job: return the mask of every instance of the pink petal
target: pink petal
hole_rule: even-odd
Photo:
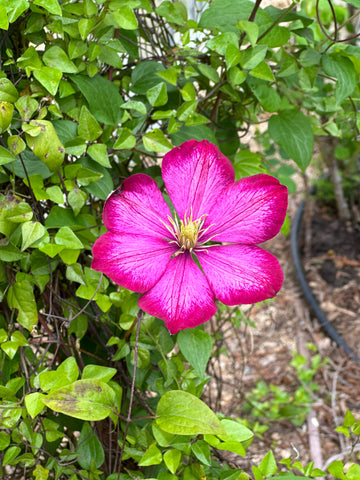
[[[223,189],[233,182],[235,177],[234,170],[230,162],[220,151],[216,146],[205,140],[198,142],[194,140],[190,140],[173,149],[164,156],[162,163],[162,175],[169,195],[175,208],[181,219],[184,219],[185,211],[189,216],[192,210],[194,219],[199,218],[203,214],[208,214],[212,206]]]
[[[279,231],[285,218],[287,207],[287,188],[279,184],[278,180],[268,175],[260,174],[239,180],[228,187],[217,200],[217,204],[210,213],[204,226],[211,225],[202,241],[215,235],[213,241],[228,242],[233,242],[245,244],[255,244],[263,242],[275,236]]]
[[[188,328],[192,328],[205,322],[216,312],[215,299],[214,295],[210,288],[207,280],[192,258],[188,251],[171,259],[167,267],[165,272],[156,285],[139,299],[139,307],[151,315],[163,319],[171,334],[174,334],[181,330]]]
[[[135,174],[125,180],[120,187],[109,196],[105,204],[103,212],[103,219],[106,227],[110,232],[119,234],[124,233],[159,236],[162,238],[169,238],[170,234],[162,222],[169,224],[167,217],[171,212],[154,180],[150,177],[144,174]]]
[[[159,279],[164,272],[172,255],[178,248],[162,239],[152,236],[142,236],[129,234],[119,235],[108,232],[98,238],[93,247],[92,251],[93,255],[92,269],[103,272],[108,276],[116,283],[124,287],[133,291],[142,293],[150,289]]]
[[[281,288],[283,280],[283,273],[277,260],[273,255],[257,246],[239,245],[223,245],[210,247],[207,251],[197,252],[197,257],[213,291],[218,299],[223,303],[227,305],[249,304],[258,302],[275,296]]]

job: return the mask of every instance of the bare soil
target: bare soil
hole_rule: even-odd
[[[334,460],[341,460],[348,466],[358,462],[359,445],[353,445],[352,440],[334,430],[341,424],[348,408],[360,420],[360,365],[351,359],[333,342],[328,338],[312,315],[297,282],[291,257],[290,238],[280,234],[265,245],[277,257],[282,265],[285,278],[283,288],[275,300],[250,307],[244,307],[244,316],[254,322],[255,328],[244,321],[240,327],[224,326],[222,344],[224,354],[213,361],[210,372],[212,377],[208,390],[209,402],[211,407],[228,415],[243,418],[255,431],[258,424],[267,426],[267,430],[256,435],[252,444],[247,451],[246,460],[236,455],[230,458],[234,464],[251,474],[251,466],[258,463],[271,448],[278,462],[286,457],[300,462],[305,466],[312,461],[317,468],[325,468]],[[360,228],[341,224],[324,210],[316,210],[313,215],[311,255],[302,261],[309,284],[326,315],[353,350],[360,356]],[[296,370],[290,365],[295,351],[310,359],[317,353],[327,362],[317,372],[313,380],[319,387],[312,393],[311,412],[302,424],[299,412],[271,420],[267,401],[273,397],[272,393],[262,399],[265,414],[254,416],[255,409],[248,408],[254,398],[254,389],[260,380],[276,387],[294,399],[300,384]],[[292,221],[300,199],[293,198],[290,205],[290,216]],[[306,346],[310,342],[317,350],[311,353]]]

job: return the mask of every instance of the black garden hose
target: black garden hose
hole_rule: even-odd
[[[293,223],[291,234],[291,251],[296,274],[300,285],[306,299],[313,313],[328,336],[340,347],[341,347],[348,356],[355,361],[360,364],[360,359],[352,349],[348,345],[328,319],[316,300],[310,287],[306,279],[301,260],[298,243],[298,240],[301,223],[305,207],[305,200],[303,200],[297,210]]]

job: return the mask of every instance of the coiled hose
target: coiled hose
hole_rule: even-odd
[[[316,300],[310,287],[306,279],[301,260],[299,249],[298,240],[301,223],[305,207],[305,200],[303,200],[298,208],[294,218],[291,234],[291,248],[293,263],[295,268],[295,272],[302,290],[309,306],[319,322],[320,326],[324,329],[326,333],[338,346],[342,348],[347,355],[353,360],[360,364],[360,359],[341,336],[328,319]]]

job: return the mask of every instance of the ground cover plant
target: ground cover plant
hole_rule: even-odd
[[[235,327],[252,323],[235,304],[255,302],[275,296],[283,280],[275,259],[263,276],[270,288],[258,296],[249,294],[254,270],[259,277],[259,265],[274,257],[254,245],[272,237],[281,229],[286,236],[290,221],[285,217],[285,185],[291,195],[295,190],[294,173],[305,174],[313,159],[331,176],[336,207],[342,219],[351,219],[352,211],[342,187],[341,176],[352,177],[354,189],[358,184],[358,155],[360,47],[356,43],[360,2],[292,2],[285,8],[244,0],[219,0],[194,2],[138,0],[85,0],[81,2],[50,0],[0,0],[0,298],[0,472],[4,479],[154,479],[264,479],[335,478],[353,480],[360,478],[360,465],[336,460],[323,470],[291,458],[276,458],[271,450],[251,469],[234,466],[230,455],[244,456],[255,435],[267,435],[263,425],[210,408],[200,397],[209,395],[210,369],[221,350],[223,321]],[[172,314],[162,304],[164,285],[159,299],[149,298],[149,273],[140,288],[133,275],[116,272],[118,235],[135,235],[134,209],[126,218],[128,231],[117,231],[117,219],[125,203],[146,184],[155,192],[149,203],[162,194],[163,223],[151,223],[152,233],[166,224],[173,243],[166,243],[172,264],[188,264],[188,272],[202,271],[191,255],[195,255],[213,290],[201,291],[200,301],[211,295],[211,302]],[[251,278],[240,295],[214,287],[220,276],[212,277],[221,260],[219,248],[243,254],[238,245],[221,246],[215,242],[243,243],[240,226],[246,230],[246,218],[239,224],[229,217],[223,221],[232,227],[228,238],[212,226],[229,213],[222,190],[208,189],[203,172],[211,155],[226,166],[208,175],[215,185],[225,177],[229,203],[253,207],[268,188],[279,197],[262,203],[271,232],[246,231],[253,249],[242,266]],[[313,377],[326,361],[314,355],[311,365],[295,354],[293,364],[300,382],[294,397],[260,382],[244,407],[256,419],[261,411],[271,422],[284,418],[291,407],[293,421],[302,424],[317,387]],[[359,422],[349,410],[337,431],[351,440],[355,452],[360,433]],[[214,210],[213,223],[201,206],[203,201],[193,193],[193,205],[179,199],[187,187],[182,174],[193,190],[195,183]],[[199,155],[202,173],[182,172],[179,166],[192,165],[184,153],[190,144],[192,152],[206,144],[206,155]],[[165,280],[179,290],[186,284],[190,295],[203,280],[193,272],[185,283],[176,276]],[[141,196],[145,228],[149,227],[148,207]],[[249,132],[258,140],[256,150],[248,144]],[[136,254],[134,236],[125,248]],[[177,166],[169,176],[165,169],[171,169],[170,157]],[[154,261],[154,275],[163,276]],[[215,313],[210,329],[205,321]]]

